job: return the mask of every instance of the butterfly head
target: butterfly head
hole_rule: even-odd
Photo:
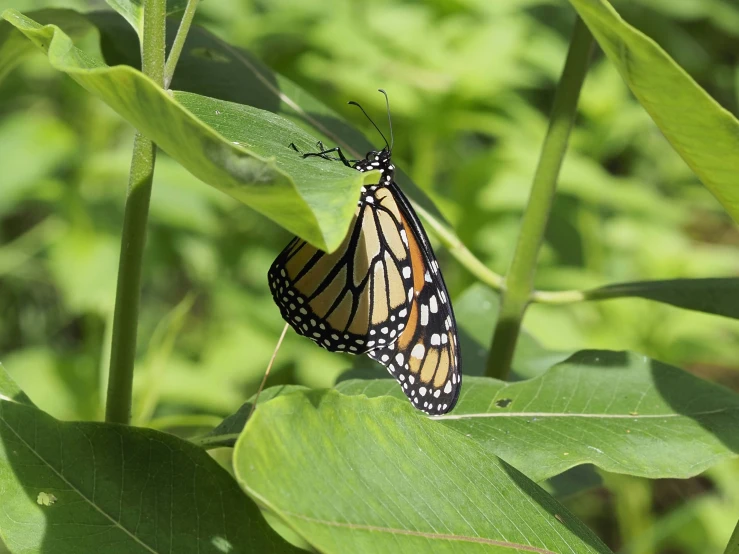
[[[379,186],[386,186],[393,182],[394,178],[395,167],[391,160],[393,146],[394,142],[390,112],[390,108],[387,94],[383,89],[378,90],[385,96],[387,111],[389,132],[391,140],[389,142],[383,133],[358,102],[350,101],[349,104],[357,106],[378,132],[385,142],[385,146],[381,150],[377,150],[368,152],[364,160],[361,160],[352,167],[362,172],[373,170],[380,170],[382,174],[378,182]]]
[[[362,172],[377,170],[381,171],[381,175],[377,185],[389,185],[394,179],[395,167],[392,161],[390,151],[387,147],[380,150],[368,152],[364,160],[361,160],[354,165],[354,168]]]

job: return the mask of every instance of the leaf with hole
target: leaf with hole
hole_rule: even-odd
[[[177,437],[151,430],[100,423],[59,422],[34,407],[0,400],[0,481],[4,490],[0,516],[0,534],[13,553],[50,552],[57,554],[88,552],[124,553],[207,552],[298,552],[270,530],[257,508],[242,492],[229,474],[202,450]]]
[[[485,446],[537,482],[581,464],[591,463],[607,471],[653,478],[686,478],[696,475],[722,460],[736,457],[739,452],[739,435],[734,431],[739,423],[739,395],[674,367],[629,352],[581,351],[536,378],[513,384],[487,378],[465,378],[457,407],[452,413],[436,419]],[[402,397],[393,381],[344,381],[335,388],[344,394],[387,395]]]

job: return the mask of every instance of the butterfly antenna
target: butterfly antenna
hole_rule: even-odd
[[[385,90],[381,89],[377,90],[382,93],[385,97],[386,101],[387,113],[389,128],[390,135],[391,139],[390,142],[389,151],[392,152],[393,147],[394,143],[394,139],[392,127],[390,110],[389,101],[388,95]]]
[[[385,142],[387,148],[391,149],[386,138],[382,132],[379,128],[366,112],[361,105],[354,101],[349,101],[348,104],[357,106],[378,132],[381,136]]]

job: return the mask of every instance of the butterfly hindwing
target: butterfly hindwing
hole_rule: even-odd
[[[383,364],[396,379],[414,406],[428,413],[438,415],[450,411],[456,403],[461,385],[461,360],[455,319],[444,281],[424,230],[408,201],[394,182],[389,188],[401,211],[403,224],[408,238],[410,256],[412,263],[413,289],[414,293],[406,326],[396,343],[380,347],[368,352],[369,356]]]

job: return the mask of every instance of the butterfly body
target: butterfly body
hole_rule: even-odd
[[[320,143],[321,152],[303,155],[341,161],[361,172],[376,170],[380,172],[377,183],[362,188],[353,220],[346,238],[335,252],[325,253],[295,237],[278,256],[269,270],[269,286],[282,316],[296,332],[309,338],[327,350],[357,354],[365,353],[386,367],[415,407],[433,415],[448,413],[456,403],[461,385],[461,359],[455,319],[444,281],[427,236],[409,201],[395,182],[390,147],[368,153],[365,159],[349,162],[338,148],[325,151]],[[328,153],[336,151],[339,158],[328,157]]]

